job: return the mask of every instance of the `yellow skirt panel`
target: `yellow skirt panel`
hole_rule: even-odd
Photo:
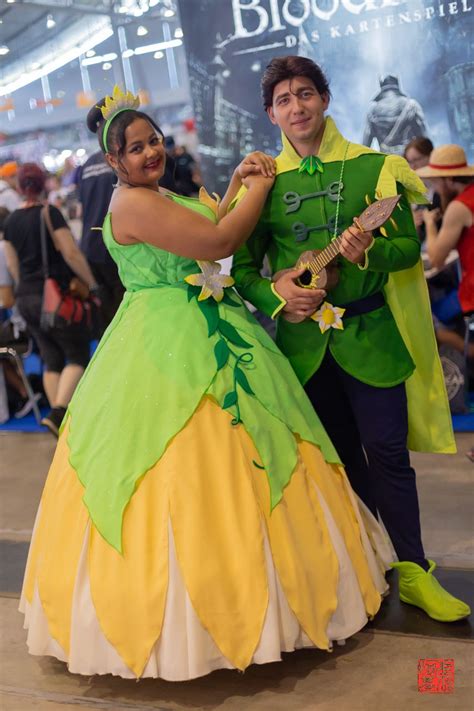
[[[166,466],[154,466],[139,483],[137,489],[125,511],[122,534],[123,542],[123,555],[105,541],[93,525],[91,529],[88,565],[92,600],[103,633],[127,665],[139,678],[147,662],[152,649],[161,634],[168,586],[168,563],[169,471]]]
[[[326,631],[328,623],[337,606],[338,562],[316,492],[307,476],[305,466],[298,457],[298,463],[279,505],[270,513],[269,489],[264,471],[254,470],[253,475],[255,489],[260,502],[262,514],[265,518],[272,555],[284,593],[291,608],[305,632],[315,645],[328,650],[330,646]]]
[[[364,551],[361,539],[358,521],[347,490],[349,485],[346,475],[342,467],[326,464],[319,450],[308,442],[300,442],[299,451],[305,462],[309,476],[315,482],[329,507],[342,535],[358,580],[359,585],[364,601],[367,613],[370,617],[374,616],[380,607],[381,601],[380,595],[375,587]],[[325,471],[325,466],[330,472]]]
[[[262,520],[253,489],[251,476],[252,458],[259,457],[254,447],[251,459],[241,442],[250,439],[241,425],[235,427],[231,425],[232,415],[222,410],[211,398],[205,397],[191,420],[170,446],[159,465],[171,473],[180,472],[170,477],[170,497],[171,517],[177,557],[187,590],[198,617],[221,651],[236,668],[243,669],[249,664],[260,639],[268,603],[268,588],[262,531]]]
[[[28,566],[25,588],[31,596],[36,582],[43,609],[48,621],[48,627],[51,635],[67,654],[69,648],[73,595],[77,569],[88,521],[88,514],[82,500],[84,490],[68,461],[67,428],[58,444],[42,497],[37,528],[32,544],[31,562]]]

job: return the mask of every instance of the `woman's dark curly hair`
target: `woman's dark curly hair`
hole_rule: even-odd
[[[28,198],[36,198],[43,192],[45,185],[46,175],[43,169],[38,164],[31,162],[23,164],[20,168],[18,174],[18,185],[21,192],[23,194]]]
[[[164,137],[162,130],[150,116],[138,110],[129,110],[119,113],[113,120],[108,130],[107,139],[109,151],[106,150],[103,141],[103,131],[106,121],[103,117],[100,108],[105,105],[105,96],[96,106],[92,107],[88,113],[86,121],[90,131],[97,134],[100,147],[104,153],[111,152],[111,147],[118,157],[122,156],[126,145],[125,132],[128,126],[137,118],[141,118],[147,121],[160,135]]]
[[[103,141],[103,132],[106,121],[102,115],[101,107],[105,105],[105,96],[93,107],[89,111],[86,119],[87,125],[90,131],[97,134],[100,147],[104,154],[108,152],[116,154],[119,164],[126,174],[127,172],[122,163],[122,159],[126,145],[125,131],[136,119],[140,118],[145,120],[164,138],[163,132],[153,119],[148,115],[138,110],[129,110],[119,113],[113,120],[108,129],[107,138],[108,150],[106,150]]]

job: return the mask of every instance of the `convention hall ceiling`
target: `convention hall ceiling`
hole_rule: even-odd
[[[64,49],[64,37],[70,37],[70,42],[74,43],[76,34],[86,31],[92,33],[105,21],[110,20],[113,26],[136,22],[138,18],[167,18],[176,12],[176,3],[172,0],[47,0],[0,0],[0,84],[10,73],[10,68],[29,57],[34,57],[36,61],[41,61],[41,50],[48,51],[56,47]]]

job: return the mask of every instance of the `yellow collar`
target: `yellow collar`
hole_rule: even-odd
[[[425,194],[427,189],[417,174],[411,170],[405,159],[397,155],[386,155],[378,179],[376,190],[379,197],[388,197],[398,194],[397,183],[402,184],[408,203],[425,204],[429,202]],[[325,120],[325,127],[318,156],[323,163],[342,161],[345,155],[346,160],[354,159],[365,154],[383,154],[368,147],[347,141],[338,130],[332,118],[328,115]],[[302,158],[296,151],[286,136],[282,133],[283,150],[276,158],[277,175],[298,169]],[[231,208],[238,202],[246,191],[246,187],[242,186],[238,194],[231,204]]]
[[[360,145],[348,142],[337,129],[335,122],[329,115],[325,120],[325,126],[321,144],[318,156],[323,162],[331,162],[342,161],[344,157],[348,143],[349,145],[347,152],[346,159],[351,159],[367,153],[377,153],[373,149]],[[297,169],[299,167],[302,157],[297,152],[285,134],[282,133],[282,138],[283,150],[276,159],[277,167],[277,174]]]

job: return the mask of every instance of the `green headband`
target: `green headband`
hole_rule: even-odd
[[[105,123],[102,135],[102,140],[105,151],[108,152],[107,137],[108,131],[112,122],[118,114],[123,113],[121,112],[132,110],[137,110],[131,107],[125,107],[119,109],[108,118]]]

